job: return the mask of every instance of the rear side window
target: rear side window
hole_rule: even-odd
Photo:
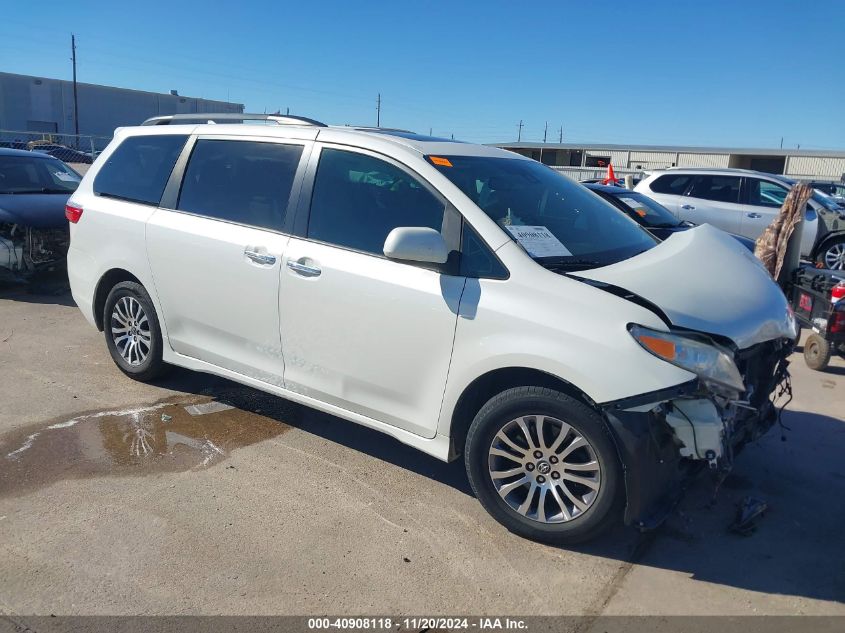
[[[251,141],[201,139],[196,142],[186,169],[176,209],[227,221],[282,231],[294,179],[303,150],[303,146]]]
[[[757,206],[775,207],[776,208],[781,207],[788,193],[787,188],[768,181],[764,181],[754,178],[746,179],[748,187],[748,203]]]
[[[740,191],[740,178],[732,176],[708,175],[696,175],[694,179],[689,195],[690,197],[728,203],[738,203]]]
[[[657,193],[671,194],[676,195],[683,195],[689,184],[692,178],[691,176],[679,174],[667,174],[656,179],[649,185],[651,190]]]
[[[363,154],[327,148],[322,150],[315,180],[307,234],[309,238],[373,254],[383,255],[383,247],[387,236],[395,227],[427,227],[441,231],[444,218],[444,205],[420,183],[405,171],[385,161]]]
[[[95,177],[93,188],[95,194],[151,205],[158,205],[174,165],[187,139],[186,135],[145,135],[126,138],[111,155]]]

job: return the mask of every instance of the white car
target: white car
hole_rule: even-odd
[[[776,419],[769,395],[786,376],[784,359],[792,347],[797,328],[783,294],[747,249],[720,231],[704,225],[659,242],[627,216],[576,183],[537,162],[503,150],[392,131],[333,127],[294,117],[255,116],[278,125],[225,124],[234,117],[207,115],[215,124],[193,124],[179,115],[120,130],[86,175],[67,207],[72,239],[68,261],[73,297],[86,318],[101,331],[116,365],[131,378],[151,381],[169,364],[222,376],[376,429],[445,461],[463,454],[471,486],[484,507],[509,530],[533,539],[561,543],[588,539],[621,518],[645,528],[664,517],[686,474],[700,464],[729,469],[734,447],[760,436]]]
[[[751,239],[757,239],[778,213],[789,190],[797,182],[784,176],[748,170],[727,168],[673,168],[652,172],[636,186],[635,190],[649,196],[668,208],[680,219],[700,224],[708,223],[725,231],[742,235]],[[801,243],[801,254],[828,268],[845,269],[845,216],[837,204],[824,194],[815,193],[808,203]]]

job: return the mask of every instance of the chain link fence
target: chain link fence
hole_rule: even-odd
[[[69,165],[79,172],[84,173],[99,153],[104,149],[111,139],[111,137],[9,130],[0,130],[0,148],[8,148],[45,153],[61,160]]]
[[[596,180],[602,180],[606,178],[607,174],[607,168],[576,167],[562,166],[551,166],[552,169],[564,174],[577,181]],[[624,180],[626,175],[633,175],[636,182],[645,176],[645,172],[641,170],[625,168],[614,168],[614,174],[618,180]]]

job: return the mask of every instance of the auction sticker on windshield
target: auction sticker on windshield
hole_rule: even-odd
[[[571,256],[572,254],[545,226],[509,225],[505,227],[509,232],[526,251],[533,257],[546,257]]]
[[[644,203],[638,201],[631,198],[623,197],[618,198],[632,209],[639,215],[642,217],[646,217],[647,213],[647,209]]]

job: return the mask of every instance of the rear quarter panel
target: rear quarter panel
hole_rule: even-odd
[[[79,222],[71,225],[71,241],[68,257],[68,271],[72,294],[75,301],[89,321],[94,324],[93,303],[98,284],[106,273],[113,269],[122,269],[136,277],[146,289],[153,300],[157,313],[161,316],[161,309],[156,296],[146,252],[145,238],[146,224],[157,207],[94,195],[93,183],[100,168],[125,136],[118,132],[115,138],[96,160],[69,201],[73,205],[82,207],[83,213]],[[161,318],[163,335],[166,340],[165,326]]]

